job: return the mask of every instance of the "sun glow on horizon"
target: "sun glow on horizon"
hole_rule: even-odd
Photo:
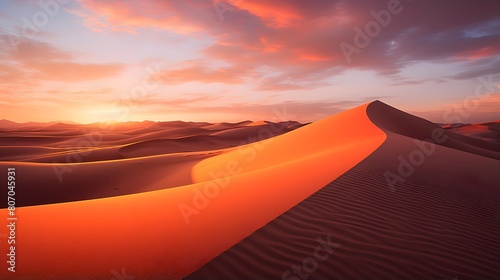
[[[490,109],[500,104],[495,95],[500,93],[497,70],[500,59],[499,44],[489,39],[499,27],[500,19],[495,4],[485,4],[480,15],[466,3],[457,4],[455,13],[452,17],[443,5],[436,3],[433,11],[437,16],[423,22],[419,19],[429,11],[427,4],[400,2],[401,13],[392,15],[389,23],[381,22],[374,13],[388,7],[386,3],[371,1],[362,7],[349,1],[289,2],[285,5],[263,0],[233,0],[215,5],[209,1],[183,0],[126,2],[97,0],[63,1],[51,16],[34,1],[5,0],[1,2],[0,28],[0,118],[19,122],[56,120],[89,123],[102,121],[185,120],[216,122],[269,119],[273,107],[288,106],[297,121],[310,122],[376,99],[382,100],[406,111],[417,110],[429,118],[435,117],[437,110],[445,111],[451,105],[468,97],[485,79],[492,94],[487,106],[479,107],[470,118],[470,123],[500,118],[499,111]],[[344,43],[353,45],[356,49],[348,58],[339,46]],[[135,97],[124,107],[119,96],[132,93]],[[47,15],[47,22],[39,23],[43,15]]]

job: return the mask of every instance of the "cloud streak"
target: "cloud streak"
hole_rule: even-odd
[[[62,13],[38,30],[36,38],[21,38],[12,34],[23,34],[23,17],[32,15],[41,9],[37,1],[8,1],[0,21],[2,25],[0,36],[0,75],[2,103],[13,107],[8,110],[2,105],[2,111],[16,116],[34,110],[49,118],[52,111],[59,111],[58,120],[63,112],[85,117],[90,112],[104,112],[123,96],[140,95],[150,100],[137,99],[132,117],[137,120],[152,117],[161,119],[162,105],[183,116],[208,114],[249,118],[254,114],[263,118],[266,111],[282,103],[297,112],[297,120],[309,121],[330,115],[344,108],[337,101],[343,99],[356,100],[348,105],[357,105],[371,96],[394,96],[392,104],[406,110],[416,105],[432,110],[439,104],[444,104],[452,98],[463,98],[472,91],[478,77],[500,72],[500,1],[484,0],[479,3],[468,0],[316,0],[312,1],[296,0],[279,1],[259,0],[75,0],[61,8]],[[341,47],[343,43],[353,44],[367,33],[370,23],[381,25],[379,32],[357,52],[347,61]],[[389,5],[398,6],[401,12],[391,14],[385,25],[378,18]],[[196,99],[185,93],[197,93],[204,98]],[[158,86],[148,88],[154,79]],[[12,41],[21,43],[13,49]],[[167,117],[177,117],[168,111]]]
[[[473,61],[468,70],[456,75],[455,79],[470,78],[490,64],[486,61],[499,55],[500,51],[500,17],[497,12],[500,8],[498,1],[488,0],[478,3],[463,0],[455,1],[447,0],[438,2],[427,0],[418,1],[396,0],[404,9],[401,15],[393,15],[390,23],[351,63],[347,63],[339,46],[342,42],[352,42],[355,35],[354,27],[362,27],[374,19],[370,11],[376,12],[387,7],[388,0],[366,1],[361,0],[347,1],[333,1],[329,0],[307,1],[290,0],[286,2],[257,0],[253,1],[239,0],[226,1],[235,8],[224,12],[224,21],[219,20],[210,1],[193,0],[179,1],[148,1],[136,2],[80,0],[89,17],[105,19],[108,31],[136,30],[143,28],[159,28],[182,34],[201,33],[212,37],[213,43],[202,51],[206,59],[226,63],[230,67],[208,70],[202,64],[183,69],[169,70],[169,76],[177,83],[193,81],[208,83],[216,82],[232,84],[251,80],[258,90],[281,91],[295,88],[290,84],[268,78],[270,74],[280,77],[290,77],[310,84],[323,82],[334,74],[354,69],[372,71],[389,78],[400,73],[403,68],[417,62],[432,62],[449,63],[459,61]],[[225,71],[245,65],[246,70],[230,74]]]

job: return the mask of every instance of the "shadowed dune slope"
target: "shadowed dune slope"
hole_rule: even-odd
[[[397,174],[401,163],[400,157],[408,158],[411,153],[419,149],[418,144],[429,145],[414,138],[427,138],[429,130],[435,128],[415,117],[384,118],[388,115],[398,116],[399,111],[376,101],[368,107],[369,116],[378,125],[394,132],[387,131],[388,138],[380,148],[356,166],[265,226],[261,228],[189,276],[184,279],[424,279],[496,279],[500,274],[500,235],[500,178],[498,174],[500,164],[497,160],[435,144],[435,150],[418,166],[414,166],[414,173],[390,186],[385,175],[389,172]],[[315,256],[315,249],[321,244],[318,239],[330,242],[328,246],[331,252],[323,250]],[[470,151],[470,145],[466,142],[463,147]]]
[[[496,159],[500,159],[500,143],[496,143],[451,132],[451,131],[443,129],[439,126],[424,119],[420,118],[399,110],[379,101],[375,101],[368,107],[367,111],[370,118],[377,126],[386,131],[389,131],[416,139],[432,142],[433,138],[433,133],[445,133],[447,137],[446,141],[438,144],[448,147],[488,157]]]
[[[118,196],[181,186],[192,183],[191,176],[191,168],[201,160],[212,155],[208,152],[199,154],[179,154],[137,158],[125,160],[94,162],[74,165],[66,164],[48,164],[21,162],[0,162],[0,168],[6,170],[10,167],[16,167],[16,207],[68,202]],[[0,202],[0,208],[7,208],[7,198]],[[5,174],[0,174],[0,179],[6,180]]]
[[[472,137],[478,138],[483,140],[495,143],[500,146],[500,121],[495,121],[497,122],[492,122],[480,124],[475,124],[467,125],[460,127],[456,128],[448,126],[447,129],[448,130],[458,134],[462,134],[467,136]]]

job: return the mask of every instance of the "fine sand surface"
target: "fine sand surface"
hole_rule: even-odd
[[[318,267],[311,273],[301,269],[302,276],[313,279],[497,279],[500,275],[500,205],[500,161],[439,145],[410,176],[391,187],[384,176],[387,171],[398,173],[399,156],[407,157],[418,148],[414,138],[430,139],[434,127],[425,121],[397,111],[377,101],[368,107],[368,114],[375,123],[386,131],[388,138],[381,147],[359,164],[296,206],[257,231],[201,268],[185,279],[300,279],[297,274],[285,274],[295,265],[302,266],[303,261],[314,256],[315,248],[319,245],[318,238],[325,240],[330,236],[332,252],[325,261],[316,261]],[[400,114],[395,120],[397,124],[389,123],[384,116]],[[450,133],[450,143],[442,143],[451,146],[456,145]]]
[[[454,128],[443,128],[379,102],[372,102],[305,126],[292,122],[276,124],[264,122],[219,123],[131,123],[97,134],[97,125],[87,126],[53,124],[43,128],[19,128],[12,124],[1,134],[9,140],[0,138],[1,167],[16,166],[18,180],[16,197],[23,206],[16,210],[19,220],[16,275],[0,270],[0,279],[111,279],[122,272],[140,279],[452,279],[496,279],[500,274],[500,189],[500,145],[488,131],[496,129],[494,123],[483,125],[481,135],[469,135]],[[102,137],[97,147],[83,148],[77,144],[90,135]],[[73,167],[60,182],[52,169]],[[68,164],[65,160],[91,150],[78,164]],[[5,146],[15,147],[20,153],[9,152]],[[8,211],[1,209],[0,218],[5,220]]]

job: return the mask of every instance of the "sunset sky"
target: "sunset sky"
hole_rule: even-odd
[[[446,122],[456,115],[464,122],[478,122],[500,119],[500,1],[430,0],[311,0],[219,0],[137,1],[99,0],[8,0],[0,2],[0,118],[18,122],[37,121],[72,121],[86,123],[110,120],[124,121],[161,120],[209,121],[276,120],[276,111],[290,119],[305,122],[314,121],[352,107],[377,99],[403,110],[439,122]]]

